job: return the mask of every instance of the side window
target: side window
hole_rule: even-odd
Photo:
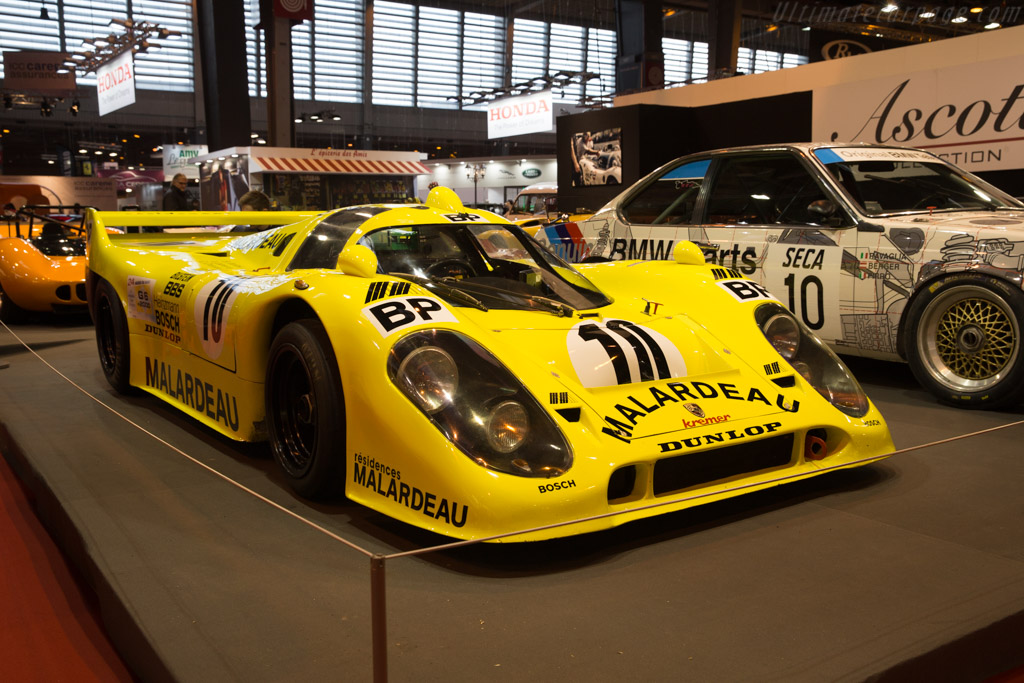
[[[709,159],[689,162],[671,169],[645,188],[622,208],[623,217],[629,224],[685,224],[693,222],[694,212],[698,196],[710,163]]]
[[[712,224],[816,225],[822,223],[823,215],[813,210],[828,198],[816,179],[791,154],[722,157],[708,196],[705,223]]]

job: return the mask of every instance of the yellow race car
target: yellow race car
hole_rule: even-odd
[[[884,420],[843,364],[768,292],[732,269],[708,266],[696,245],[681,243],[672,262],[606,263],[573,267],[546,251],[515,226],[488,212],[467,210],[448,188],[434,188],[424,205],[361,205],[310,216],[274,213],[246,214],[91,213],[89,298],[103,373],[118,391],[139,387],[234,440],[269,440],[276,460],[299,495],[316,498],[338,492],[383,514],[451,537],[537,540],[592,531],[885,457],[893,448]],[[171,227],[218,222],[286,224],[251,234],[110,235],[104,228],[124,224]]]

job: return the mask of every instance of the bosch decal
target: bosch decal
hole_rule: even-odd
[[[576,484],[574,480],[565,480],[567,481],[562,481],[538,485],[539,493],[547,493],[561,490],[565,490],[576,487]]]

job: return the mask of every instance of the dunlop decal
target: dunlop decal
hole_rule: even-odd
[[[678,451],[684,448],[692,448],[751,437],[756,437],[777,431],[782,424],[778,422],[772,422],[761,425],[754,425],[741,430],[730,430],[683,439],[682,441],[672,441],[659,443],[660,453]]]
[[[401,481],[401,472],[374,458],[368,458],[357,452],[354,457],[353,482],[410,509],[458,528],[465,526],[468,516],[468,506],[420,489]]]

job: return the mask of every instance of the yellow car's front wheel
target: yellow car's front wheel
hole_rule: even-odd
[[[344,403],[337,364],[327,333],[317,319],[302,319],[285,325],[276,335],[270,350],[265,387],[266,414],[274,457],[285,473],[292,488],[301,496],[312,499],[326,498],[337,491],[344,482],[345,424]]]

